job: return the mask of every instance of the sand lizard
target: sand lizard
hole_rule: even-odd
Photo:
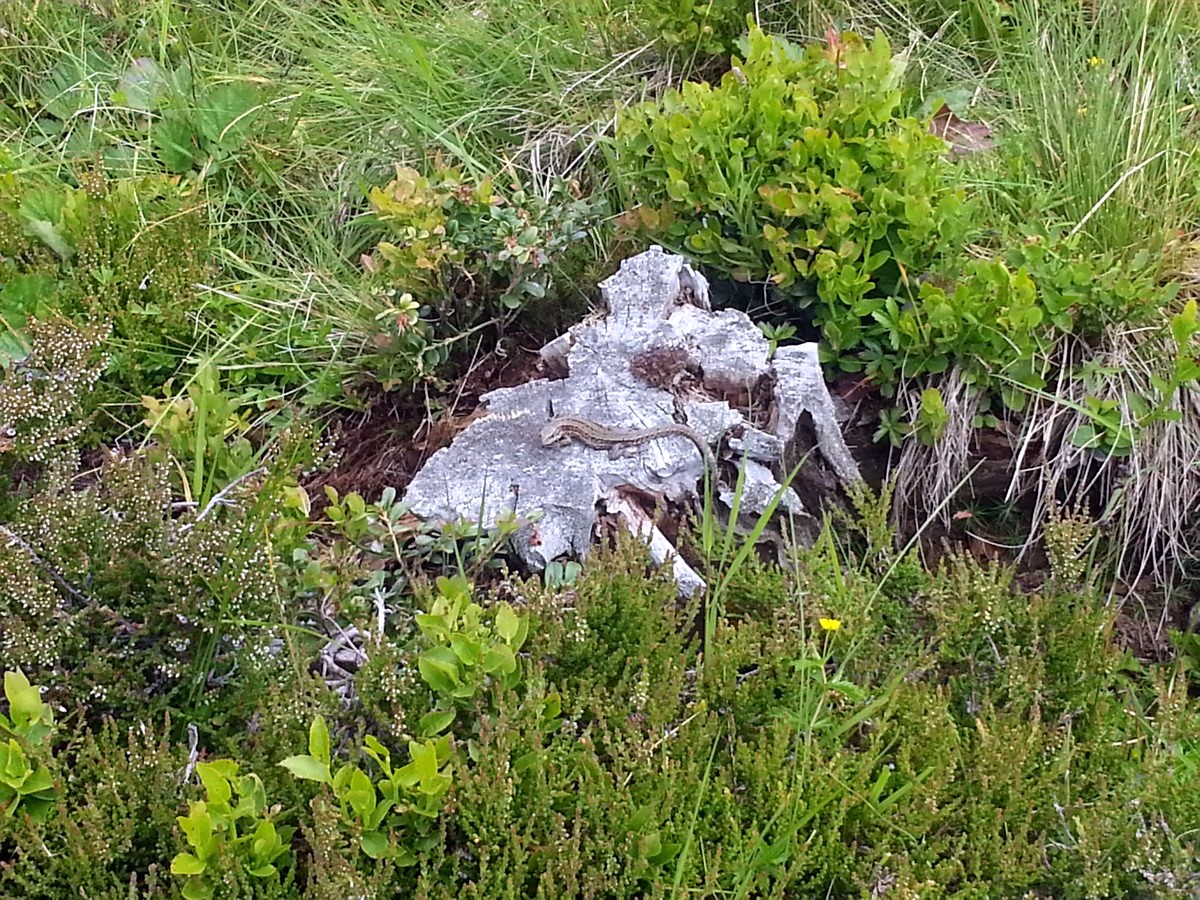
[[[712,476],[717,475],[716,460],[709,445],[702,435],[686,425],[674,423],[638,430],[627,430],[609,427],[581,417],[565,415],[551,419],[541,430],[541,443],[547,447],[562,446],[576,440],[593,449],[613,449],[623,446],[637,445],[661,438],[674,436],[683,437],[691,441],[702,455],[705,465]]]

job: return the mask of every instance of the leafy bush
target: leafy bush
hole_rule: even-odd
[[[618,166],[627,196],[640,202],[626,217],[628,223],[706,264],[740,279],[767,281],[797,308],[810,307],[823,336],[822,358],[844,371],[861,372],[888,397],[901,382],[958,369],[970,390],[985,393],[974,425],[996,425],[1003,405],[1017,412],[1050,381],[1065,336],[1093,342],[1115,324],[1149,326],[1179,346],[1175,378],[1156,376],[1157,397],[1144,398],[1136,421],[1124,421],[1113,399],[1088,399],[1093,423],[1070,437],[1079,446],[1126,455],[1140,427],[1171,411],[1176,391],[1198,379],[1185,322],[1176,316],[1168,331],[1168,309],[1179,287],[1160,283],[1158,262],[1149,255],[1094,254],[1082,235],[1022,226],[982,259],[965,253],[970,211],[942,154],[946,146],[919,121],[900,116],[902,67],[881,33],[868,45],[850,33],[803,50],[754,30],[745,61],[737,60],[717,87],[695,83],[620,114],[617,131]],[[916,421],[902,424],[884,416],[877,436],[897,443],[911,433],[933,444],[947,422],[939,393],[928,389]]]
[[[544,199],[514,181],[507,189],[497,188],[492,179],[469,180],[453,169],[438,166],[428,178],[409,167],[397,166],[395,177],[386,187],[371,189],[370,200],[374,217],[386,228],[387,236],[367,261],[368,271],[377,271],[388,284],[430,303],[441,318],[463,326],[543,298],[551,288],[554,266],[562,263],[600,213],[595,201],[578,199],[561,183]]]
[[[419,853],[427,851],[440,844],[441,837],[436,831],[436,823],[452,783],[451,743],[449,737],[409,742],[409,764],[393,769],[390,751],[372,735],[365,736],[362,753],[373,761],[381,773],[375,780],[354,763],[343,764],[335,773],[333,769],[329,731],[323,718],[318,716],[310,728],[309,753],[290,756],[279,763],[298,778],[319,783],[329,788],[338,804],[344,824],[357,836],[363,853],[375,861],[387,857],[400,866],[416,865]]]
[[[0,740],[6,739],[6,743],[0,743],[0,811],[7,819],[19,815],[38,822],[44,821],[53,807],[57,794],[50,770],[36,758],[53,733],[54,719],[51,707],[43,702],[37,688],[32,685],[20,670],[4,672],[4,693],[9,705],[8,717],[0,713]],[[33,760],[26,754],[26,747],[36,755]]]
[[[515,686],[520,676],[515,654],[522,648],[528,632],[528,622],[518,616],[506,601],[496,605],[493,624],[483,622],[483,609],[471,600],[469,585],[463,577],[453,578],[438,578],[438,592],[428,612],[417,614],[416,620],[425,641],[430,645],[419,657],[418,668],[423,679],[449,707],[445,713],[452,718],[453,705],[469,703],[489,681],[494,680],[505,686]]]
[[[747,16],[753,9],[743,0],[649,0],[640,6],[639,12],[645,19],[652,33],[662,38],[668,47],[677,48],[688,53],[698,53],[716,56],[725,56],[734,49],[734,40],[745,32]]]
[[[751,32],[746,60],[737,60],[716,88],[696,82],[620,114],[617,131],[618,166],[626,193],[641,204],[631,215],[638,227],[703,263],[745,280],[771,280],[797,307],[815,305],[815,317],[836,357],[853,354],[880,329],[874,320],[887,298],[901,294],[945,252],[958,253],[967,232],[964,203],[942,159],[946,145],[914,119],[898,117],[902,68],[881,33],[868,46],[851,34],[827,47],[812,46],[802,50],[756,29]]]
[[[278,883],[282,867],[286,868],[289,854],[288,847],[294,828],[276,828],[267,807],[266,794],[261,780],[256,774],[238,775],[238,764],[230,759],[196,763],[196,771],[206,788],[207,800],[191,802],[188,816],[180,816],[177,820],[191,850],[177,854],[171,863],[171,873],[185,878],[182,894],[185,900],[207,900],[216,894],[216,885],[222,881],[222,870],[236,870],[264,882]],[[227,888],[237,884],[236,880],[226,881]]]

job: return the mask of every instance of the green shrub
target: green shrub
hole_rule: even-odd
[[[360,752],[373,761],[380,774],[374,778],[355,763],[345,763],[334,772],[329,731],[324,719],[318,715],[311,726],[307,753],[287,757],[280,764],[298,778],[319,783],[330,789],[349,831],[357,836],[362,852],[372,860],[389,859],[399,866],[416,865],[419,853],[432,849],[442,841],[436,823],[453,780],[450,737],[408,742],[410,762],[393,770],[390,751],[375,737],[367,734]]]
[[[660,576],[646,579],[638,566],[645,564],[637,548],[623,547],[617,559],[622,561],[596,565],[597,575],[581,578],[572,591],[577,600],[569,609],[552,614],[552,623],[544,623],[546,643],[540,644],[552,659],[546,676],[563,687],[577,681],[614,688],[620,685],[628,691],[631,680],[637,680],[639,670],[653,659],[657,663],[685,652],[689,623],[682,612],[672,610],[676,588],[673,582]]]
[[[0,360],[19,361],[28,345],[24,323],[58,313],[82,326],[91,321],[110,321],[113,329],[109,350],[111,376],[105,380],[104,399],[125,401],[143,394],[154,394],[192,348],[194,319],[200,305],[198,286],[207,282],[212,272],[208,227],[202,208],[192,196],[163,176],[111,181],[97,170],[83,171],[78,188],[60,183],[37,185],[6,175],[0,183],[0,252],[4,286],[0,293],[3,330],[0,334]]]
[[[47,756],[59,793],[46,820],[39,823],[21,816],[6,818],[0,829],[0,895],[45,900],[74,895],[119,900],[134,890],[142,897],[166,897],[167,867],[175,848],[173,837],[174,817],[178,811],[179,776],[186,762],[186,748],[169,740],[169,721],[124,727],[110,721],[95,731],[72,735],[61,729],[56,736],[54,756]]]
[[[822,335],[822,359],[844,371],[861,372],[887,396],[907,380],[958,370],[971,391],[984,394],[973,426],[996,426],[1004,407],[1019,412],[1052,381],[1064,339],[1094,343],[1114,325],[1145,325],[1178,360],[1155,375],[1154,396],[1130,399],[1131,417],[1098,388],[1089,388],[1085,406],[1091,422],[1068,437],[1078,447],[1127,456],[1143,427],[1172,415],[1177,391],[1199,379],[1187,310],[1172,317],[1168,312],[1179,286],[1160,283],[1160,262],[1144,251],[1128,260],[1120,250],[1095,255],[1083,234],[1064,234],[1060,227],[1006,226],[994,252],[981,258],[964,252],[973,227],[955,172],[943,158],[945,144],[916,119],[900,116],[902,65],[881,33],[868,45],[851,33],[802,49],[754,30],[745,61],[739,59],[716,87],[692,82],[654,102],[627,109],[618,116],[616,165],[626,196],[639,204],[625,216],[631,226],[715,269],[743,280],[766,281],[797,309],[809,307]],[[923,394],[920,416],[908,423],[886,414],[875,437],[898,444],[909,435],[934,444],[948,423],[940,392],[932,387]]]
[[[545,298],[552,289],[555,267],[568,264],[600,213],[599,201],[579,199],[560,183],[544,199],[515,181],[506,188],[498,188],[490,178],[470,180],[451,168],[437,167],[428,178],[409,167],[397,166],[394,180],[384,187],[370,191],[372,214],[387,236],[365,260],[369,273],[376,273],[378,282],[400,294],[396,311],[402,338],[419,328],[418,307],[424,304],[451,335],[487,318],[511,316],[513,311]],[[426,348],[430,365],[440,361],[435,347]]]
[[[197,499],[176,506],[171,482],[177,470],[160,449],[109,452],[96,459],[86,483],[79,482],[80,461],[76,443],[86,421],[81,411],[90,405],[88,390],[100,370],[95,358],[104,329],[77,330],[63,324],[52,327],[32,323],[28,356],[0,376],[0,420],[11,423],[11,435],[0,447],[0,471],[14,487],[0,513],[0,579],[7,588],[0,596],[0,667],[22,667],[66,702],[82,704],[94,722],[102,715],[178,703],[192,708],[210,687],[227,682],[234,671],[270,680],[281,672],[285,660],[268,648],[287,619],[281,618],[277,591],[290,575],[293,551],[305,541],[309,528],[295,483],[300,470],[314,463],[312,429],[299,423],[260,453],[258,469],[228,483],[209,478]]]
[[[669,48],[677,48],[686,53],[697,53],[715,56],[727,56],[734,48],[735,40],[746,31],[747,14],[753,11],[751,5],[743,0],[650,0],[640,5],[639,14],[644,17],[653,35],[660,37]]]
[[[25,818],[39,822],[45,821],[57,797],[53,776],[45,764],[38,760],[54,731],[54,716],[50,706],[42,701],[38,688],[32,686],[20,670],[4,672],[4,692],[9,708],[8,716],[0,714],[0,811],[6,819]]]
[[[481,612],[406,628],[367,650],[379,660],[373,691],[399,699],[407,711],[399,725],[375,719],[385,708],[372,702],[348,712],[318,683],[275,678],[251,733],[225,742],[265,778],[239,782],[232,762],[202,767],[209,800],[192,803],[184,837],[169,841],[184,747],[132,729],[128,755],[115,744],[122,731],[106,726],[72,752],[56,737],[45,760],[60,794],[45,823],[26,820],[0,840],[0,890],[47,898],[80,891],[115,900],[123,883],[157,897],[170,857],[179,875],[234,896],[314,896],[535,896],[545,883],[564,895],[667,897],[683,888],[705,895],[843,895],[904,884],[921,896],[1109,896],[1154,889],[1182,897],[1195,888],[1196,844],[1188,826],[1200,811],[1189,781],[1200,766],[1200,714],[1183,681],[1164,668],[1141,670],[1111,644],[1113,611],[1088,594],[1018,594],[1008,571],[954,558],[892,602],[914,605],[911,640],[890,632],[871,610],[883,594],[876,566],[897,573],[872,501],[862,497],[861,543],[839,545],[828,533],[820,547],[798,553],[800,569],[766,609],[756,601],[717,626],[701,661],[695,608],[679,607],[670,581],[646,578],[644,550],[627,539],[595,557],[576,584],[548,589],[531,582],[506,593],[530,635],[514,657],[521,677],[483,679],[458,707],[452,737],[408,739],[412,760],[393,769],[395,741],[370,735],[377,726],[419,735],[443,731],[450,724],[419,676],[420,653],[446,645],[464,664],[479,657],[483,644],[513,632],[504,606],[480,600]],[[264,823],[293,817],[303,841],[252,841]],[[209,841],[195,825],[217,802],[229,808]],[[38,875],[40,842],[65,854]],[[333,763],[348,748],[360,748],[375,764]],[[315,799],[276,764],[323,785]],[[283,758],[302,738],[302,720],[310,720],[307,754]],[[461,608],[462,590],[446,584],[437,596]],[[291,851],[297,858],[281,882],[273,870]],[[406,670],[382,691],[381,676],[396,665]],[[281,801],[270,812],[261,795]]]
[[[190,848],[175,855],[171,863],[171,873],[184,878],[182,893],[185,900],[207,900],[215,895],[218,883],[226,890],[239,884],[239,875],[259,879],[263,888],[280,886],[281,878],[290,863],[289,843],[294,829],[290,827],[277,828],[267,806],[266,793],[260,778],[256,774],[238,775],[239,765],[231,759],[197,763],[195,769],[205,788],[206,800],[190,802],[188,815],[176,818]],[[254,890],[253,895],[260,896],[267,891]],[[270,892],[283,897],[282,889]]]
[[[902,68],[881,33],[868,46],[851,34],[828,47],[810,46],[804,51],[755,29],[749,37],[749,52],[716,87],[695,83],[620,114],[617,130],[618,167],[626,195],[639,201],[633,220],[649,234],[709,266],[744,280],[769,280],[797,306],[814,306],[815,318],[835,356],[854,354],[879,333],[875,317],[888,297],[907,293],[943,252],[958,254],[966,235],[965,206],[943,159],[945,144],[915,119],[899,117]]]

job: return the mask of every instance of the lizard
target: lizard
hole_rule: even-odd
[[[676,436],[686,438],[694,444],[703,458],[707,470],[714,478],[717,473],[716,460],[707,442],[701,434],[686,425],[674,423],[652,427],[641,430],[627,430],[610,427],[578,416],[565,415],[552,418],[541,430],[541,444],[546,447],[564,446],[575,440],[593,449],[615,449],[622,446],[638,445],[661,438]]]

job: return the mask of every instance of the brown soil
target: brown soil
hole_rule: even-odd
[[[377,499],[385,487],[393,487],[401,497],[408,482],[434,452],[450,444],[454,437],[485,411],[479,408],[479,396],[495,388],[516,386],[540,375],[537,352],[524,350],[504,358],[494,353],[477,362],[451,390],[427,394],[386,392],[376,386],[369,387],[365,411],[337,415],[333,424],[338,434],[339,463],[330,471],[317,473],[304,485],[318,514],[326,503],[325,486],[332,486],[342,496],[355,491],[369,502]]]

